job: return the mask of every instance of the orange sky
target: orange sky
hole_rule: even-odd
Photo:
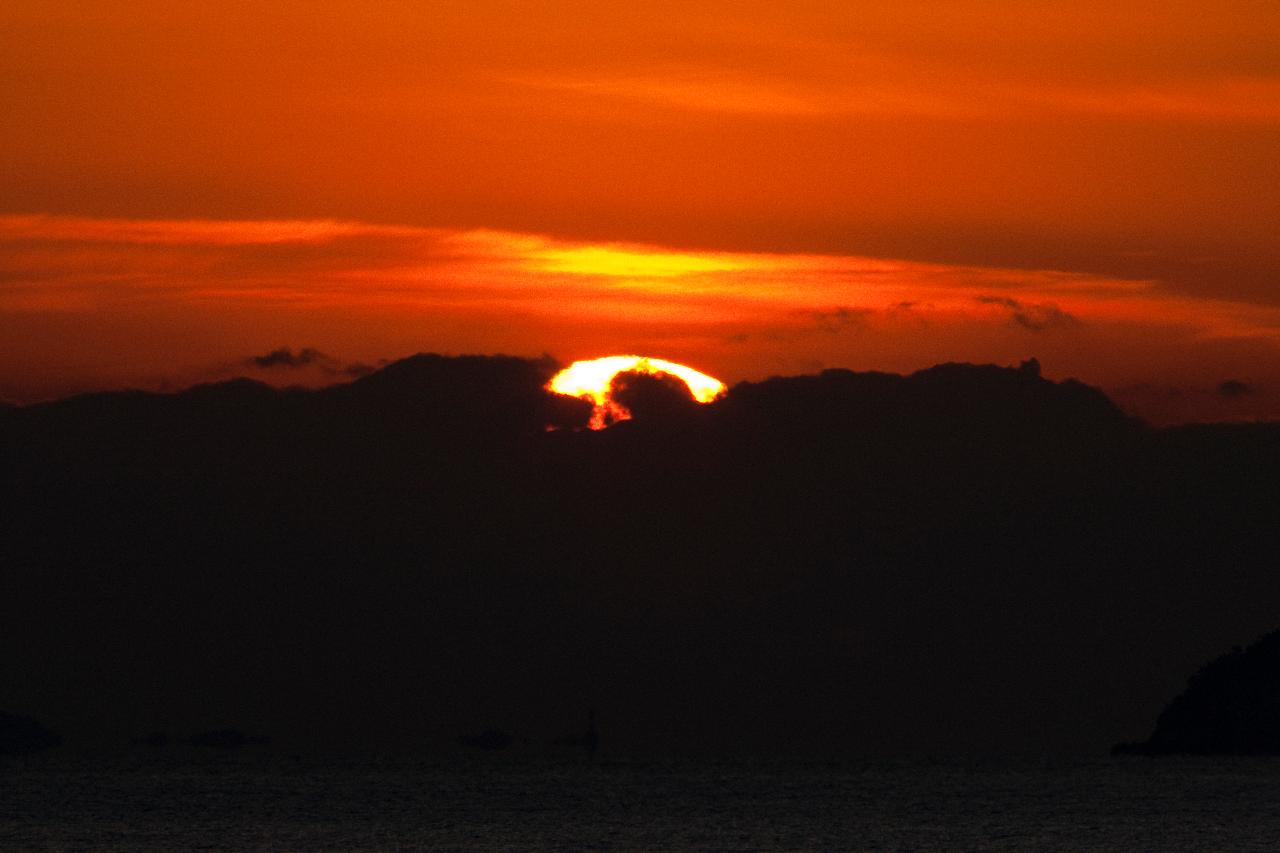
[[[247,358],[284,345],[317,348],[342,365],[398,357],[418,350],[550,353],[563,360],[629,350],[690,362],[729,381],[828,366],[905,371],[943,360],[1011,361],[1037,354],[1051,377],[1079,375],[1155,419],[1280,416],[1280,4],[1265,2],[1059,4],[1034,2],[750,3],[476,2],[444,5],[392,0],[195,4],[8,0],[0,10],[0,398],[24,401],[87,387],[176,384],[240,372]],[[290,382],[305,370],[264,372]]]

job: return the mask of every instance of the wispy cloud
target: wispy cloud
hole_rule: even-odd
[[[247,366],[262,368],[275,368],[279,367],[295,369],[318,363],[326,363],[333,360],[329,357],[313,348],[303,348],[296,353],[288,347],[283,347],[260,356],[253,356],[245,360]]]
[[[143,303],[275,305],[294,308],[486,306],[585,318],[610,314],[629,305],[637,311],[664,310],[692,322],[716,322],[762,311],[810,311],[829,318],[912,308],[915,314],[965,315],[978,322],[994,307],[1028,330],[1067,327],[1096,318],[1138,321],[1155,318],[1196,325],[1206,334],[1280,335],[1280,310],[1262,306],[1191,298],[1165,292],[1157,282],[1058,270],[1021,270],[850,256],[692,251],[632,243],[585,243],[514,232],[390,226],[349,222],[256,222],[140,221],[0,215],[0,313],[52,309],[96,311]]]
[[[655,69],[649,73],[613,75],[602,75],[597,72],[576,75],[507,77],[504,81],[515,85],[599,98],[613,98],[690,110],[751,115],[812,116],[832,112],[836,105],[823,93],[794,86],[784,82],[717,68],[689,68],[679,69]]]
[[[243,367],[262,371],[282,370],[293,373],[305,370],[312,369],[327,377],[359,377],[374,371],[375,367],[361,362],[345,363],[334,357],[311,347],[304,347],[296,351],[289,347],[281,347],[264,354],[247,358],[240,363]]]
[[[1079,325],[1081,321],[1074,316],[1064,311],[1056,305],[1027,303],[1005,296],[994,296],[984,295],[975,298],[977,304],[997,306],[1008,310],[1011,321],[1024,328],[1037,332],[1055,328],[1068,328]]]
[[[827,116],[925,116],[937,118],[1068,115],[1181,121],[1268,124],[1280,122],[1280,78],[1256,75],[1231,75],[1147,83],[1118,80],[1076,83],[1048,78],[1028,80],[970,72],[939,74],[887,57],[860,58],[809,70],[810,74],[788,74],[759,67],[734,69],[712,66],[656,66],[647,70],[616,73],[585,68],[575,73],[511,75],[500,79],[506,84],[590,98],[662,106],[679,110],[803,119]]]
[[[408,229],[332,220],[251,220],[229,221],[205,220],[143,220],[37,215],[0,215],[0,240],[9,243],[23,241],[97,243],[144,245],[237,246],[322,243],[355,236],[421,233],[421,229]]]
[[[1249,383],[1234,379],[1228,379],[1219,383],[1216,390],[1219,396],[1228,399],[1233,399],[1250,395],[1257,393],[1257,389]]]

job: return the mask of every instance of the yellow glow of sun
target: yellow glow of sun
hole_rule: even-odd
[[[540,252],[538,258],[542,270],[580,275],[637,278],[660,278],[736,270],[744,265],[740,262],[720,254],[695,254],[654,251],[635,251],[607,246],[585,246],[576,248],[550,249]]]
[[[590,423],[590,429],[601,429],[611,424],[631,417],[630,412],[611,397],[613,379],[621,372],[636,372],[654,375],[671,375],[683,381],[696,401],[700,403],[709,403],[723,395],[727,386],[715,378],[683,365],[665,360],[633,355],[619,355],[575,362],[555,375],[546,387],[554,393],[587,399],[593,403],[594,409]]]

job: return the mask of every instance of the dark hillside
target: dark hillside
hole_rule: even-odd
[[[298,749],[443,748],[490,726],[539,743],[598,708],[603,743],[617,749],[860,752],[1090,751],[1140,734],[1192,663],[1270,627],[1280,606],[1274,565],[1280,531],[1280,428],[1224,426],[1158,431],[1126,418],[1096,389],[1041,379],[1036,369],[947,364],[906,377],[838,371],[738,385],[721,402],[699,407],[664,383],[631,377],[624,392],[636,418],[600,432],[545,428],[585,424],[590,407],[540,390],[556,365],[510,358],[415,356],[343,387],[279,391],[243,379],[172,395],[101,394],[1,412],[0,579],[0,707],[46,720],[70,742],[237,728]]]

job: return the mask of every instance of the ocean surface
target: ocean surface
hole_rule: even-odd
[[[0,764],[0,850],[721,850],[1049,850],[1272,851],[1280,848],[1280,759],[1122,759],[1087,762],[936,762],[805,763],[741,761],[640,762],[636,761],[518,762],[488,755],[449,763],[316,763],[232,758],[192,767],[153,761],[104,765],[54,761]]]

